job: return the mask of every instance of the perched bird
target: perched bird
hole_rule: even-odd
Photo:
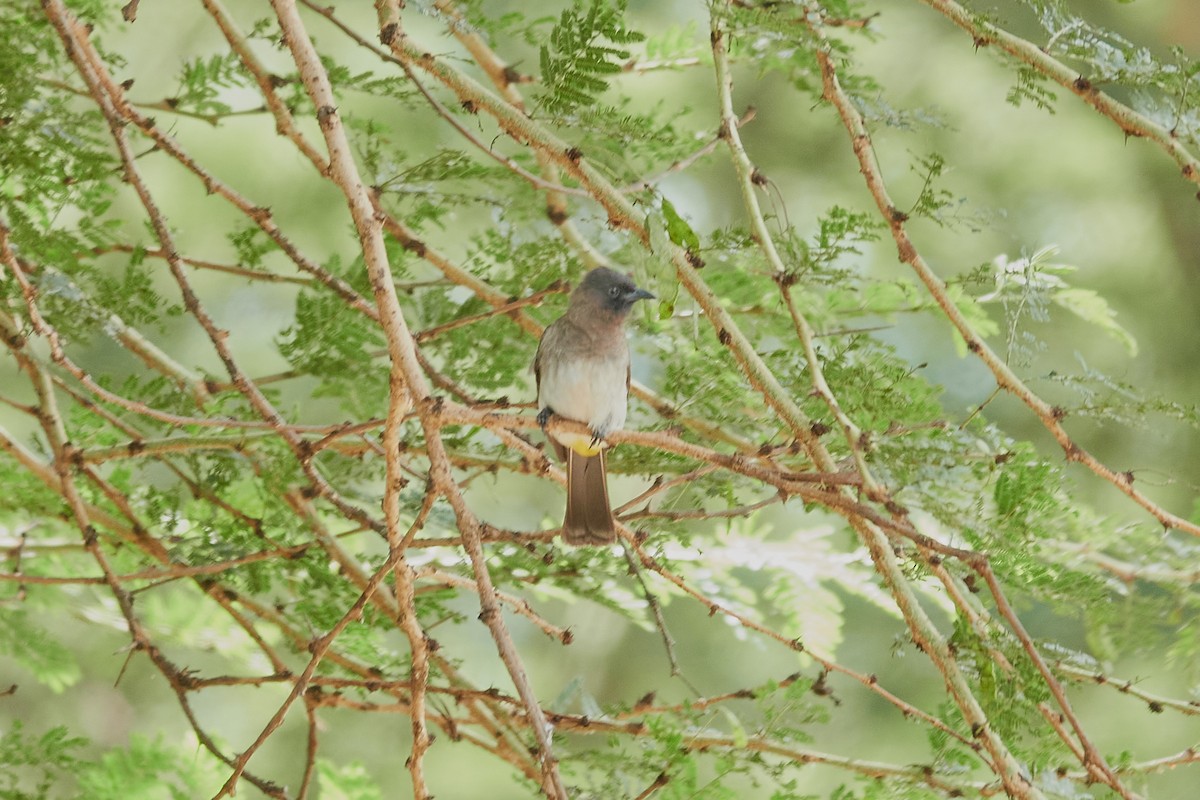
[[[616,532],[607,491],[604,437],[625,425],[630,374],[630,355],[623,324],[636,300],[655,298],[653,294],[636,286],[630,277],[603,266],[589,271],[571,295],[566,313],[547,327],[540,341],[533,367],[538,386],[539,423],[544,427],[552,414],[587,424],[592,434],[556,432],[550,435],[551,444],[567,466],[567,503],[562,538],[571,545],[597,545],[615,542]]]

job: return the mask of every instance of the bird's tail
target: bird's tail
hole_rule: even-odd
[[[596,455],[584,456],[572,449],[567,449],[567,504],[562,536],[568,544],[579,546],[610,544],[616,540],[616,529],[610,506],[607,488],[605,452],[601,451]]]

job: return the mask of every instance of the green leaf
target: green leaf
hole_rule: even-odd
[[[133,734],[127,747],[110,750],[96,762],[87,765],[79,771],[77,778],[82,795],[93,800],[185,800],[210,794],[219,784],[217,766],[209,759],[198,759],[190,749],[169,747],[160,741]]]
[[[607,89],[609,83],[602,77],[619,73],[631,54],[629,50],[604,44],[624,45],[642,41],[645,37],[625,25],[626,0],[592,0],[585,6],[582,0],[578,0],[573,6],[564,10],[546,42],[538,49],[543,89],[539,98],[543,108],[552,114],[564,116],[597,103],[598,95]]]
[[[945,288],[950,298],[956,305],[968,323],[977,334],[984,338],[997,334],[1000,330],[999,324],[991,318],[986,309],[973,297],[965,293],[960,285],[950,285]],[[955,348],[960,357],[964,357],[969,353],[964,339],[955,331],[953,337]]]
[[[1136,356],[1138,351],[1137,341],[1129,331],[1116,322],[1114,311],[1103,297],[1093,290],[1074,287],[1060,290],[1052,294],[1053,302],[1077,315],[1082,319],[1099,327],[1123,345],[1129,356]]]
[[[688,223],[679,215],[674,206],[666,197],[661,197],[661,209],[666,222],[666,230],[671,241],[680,246],[692,252],[698,252],[700,247],[700,240],[698,236]]]
[[[56,693],[60,693],[80,680],[81,670],[72,652],[65,647],[45,630],[31,620],[29,614],[22,609],[0,614],[0,653],[10,656],[27,669],[33,678]]]
[[[317,783],[323,800],[382,800],[383,795],[376,782],[371,778],[362,764],[355,762],[340,767],[325,759],[317,759]]]
[[[39,736],[25,733],[22,720],[14,719],[8,731],[0,735],[0,800],[40,800],[52,796],[51,789],[68,778],[79,765],[77,751],[89,744],[86,739],[71,736],[64,726],[55,726]]]

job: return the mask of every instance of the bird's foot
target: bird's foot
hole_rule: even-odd
[[[594,448],[598,449],[605,445],[607,436],[612,430],[611,426],[607,422],[600,426],[590,428],[592,435],[590,444]]]
[[[555,412],[548,406],[540,411],[537,416],[536,419],[540,427],[544,429],[548,423],[551,416],[553,416]]]

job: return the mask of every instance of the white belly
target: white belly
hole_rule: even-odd
[[[568,359],[565,364],[544,364],[540,382],[538,399],[540,408],[550,407],[559,416],[585,423],[600,437],[623,427],[626,417],[628,363],[626,353],[621,353],[618,357],[601,360]],[[590,442],[590,438],[582,435],[556,433],[554,437],[567,447]]]

